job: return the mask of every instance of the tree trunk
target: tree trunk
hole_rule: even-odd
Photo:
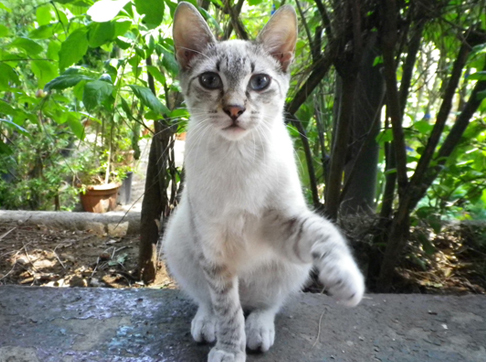
[[[344,169],[345,177],[341,206],[341,212],[345,215],[353,214],[364,211],[374,211],[375,203],[379,148],[379,144],[375,141],[380,129],[380,111],[383,103],[384,89],[384,81],[380,67],[373,65],[375,58],[380,54],[376,47],[377,39],[377,33],[369,38],[365,48],[359,72],[356,91],[352,109],[352,120],[347,162]]]

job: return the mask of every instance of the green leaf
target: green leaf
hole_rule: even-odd
[[[7,12],[11,13],[11,9],[7,7],[2,3],[0,1],[0,9],[6,10]]]
[[[179,66],[172,52],[169,51],[162,47],[161,51],[163,55],[162,64],[167,71],[175,78],[178,74],[179,70]]]
[[[10,83],[16,84],[20,84],[20,81],[17,74],[10,66],[2,62],[1,64],[0,62],[0,90],[6,90],[10,88]]]
[[[43,47],[34,41],[28,38],[24,37],[18,37],[7,46],[12,47],[23,50],[29,55],[36,55],[40,53],[43,49]]]
[[[81,60],[86,53],[88,48],[87,28],[79,28],[70,34],[66,40],[61,44],[61,48],[59,52],[59,69],[63,70],[73,64]]]
[[[486,90],[482,91],[477,93],[477,98],[480,100],[485,99],[486,97]]]
[[[33,39],[47,39],[52,37],[53,35],[53,28],[50,24],[48,25],[43,25],[36,28],[32,31],[29,33],[29,37]]]
[[[96,108],[100,106],[111,97],[113,92],[114,88],[110,83],[100,80],[96,80],[86,83],[84,88],[83,97],[83,102],[87,110],[91,112]]]
[[[50,59],[57,61],[59,60],[59,54],[61,47],[61,42],[56,40],[50,40],[48,45],[47,56]]]
[[[37,21],[40,26],[49,24],[51,20],[50,5],[45,5],[37,8],[36,13],[36,15]]]
[[[48,61],[41,60],[31,61],[31,67],[34,74],[35,74],[38,81],[38,88],[42,88],[50,81],[55,78],[58,74],[57,67],[52,63]]]
[[[66,71],[65,73],[54,79],[48,83],[44,86],[45,91],[49,91],[55,89],[59,89],[57,90],[69,88],[74,86],[83,80],[94,80],[93,78],[84,74],[77,72],[72,72],[70,73]]]
[[[1,24],[0,25],[0,37],[5,37],[9,35],[9,30],[5,25]]]
[[[19,131],[25,134],[28,134],[28,131],[24,128],[17,124],[9,120],[5,119],[0,119],[0,122],[6,123],[15,128]]]
[[[160,0],[134,0],[137,12],[141,15],[146,15],[143,19],[143,23],[150,29],[152,29],[160,25],[163,19],[164,11],[164,2]]]
[[[133,116],[130,107],[127,102],[123,97],[120,97],[121,102],[121,106],[125,113],[126,113],[127,117],[132,118]]]
[[[392,129],[387,129],[383,131],[377,136],[376,141],[381,144],[382,143],[389,142],[393,140],[393,134]]]
[[[129,85],[133,91],[136,97],[140,99],[144,105],[145,105],[155,112],[159,114],[169,114],[170,112],[168,108],[160,102],[158,98],[153,94],[151,90],[145,87],[140,86],[136,85]]]
[[[152,65],[148,66],[147,67],[148,72],[152,75],[154,79],[158,81],[159,83],[164,84],[166,83],[166,79],[163,73],[156,67]]]
[[[132,22],[128,20],[124,19],[117,19],[115,23],[115,37],[122,36],[126,34],[126,33],[130,28],[132,24]]]
[[[421,134],[427,134],[433,129],[433,125],[432,125],[426,120],[422,120],[413,123],[413,127],[418,130]]]
[[[472,74],[467,77],[468,80],[486,80],[486,71],[479,71],[477,72]]]
[[[115,24],[112,22],[105,22],[101,23],[97,22],[93,22],[90,26],[88,37],[89,41],[89,46],[94,48],[98,47],[115,39]]]
[[[3,140],[1,138],[0,141],[0,154],[9,155],[13,154],[13,152],[9,146],[5,144]]]
[[[91,18],[95,22],[105,22],[110,21],[115,18],[118,14],[123,8],[130,0],[101,0],[92,5],[88,10],[87,13]]]
[[[67,123],[75,135],[82,141],[85,137],[85,130],[84,126],[80,120],[78,114],[74,112],[66,112]]]

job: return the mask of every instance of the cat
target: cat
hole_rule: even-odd
[[[191,334],[196,342],[217,342],[208,355],[208,362],[246,361],[246,348],[265,352],[273,345],[275,336],[274,318],[283,302],[291,295],[301,290],[308,278],[313,265],[317,268],[320,280],[331,294],[346,305],[353,306],[359,303],[364,293],[364,280],[342,235],[332,223],[309,210],[304,198],[294,157],[293,145],[283,120],[283,110],[290,77],[289,66],[293,59],[297,36],[297,18],[294,8],[286,4],[275,13],[254,41],[233,40],[217,42],[197,9],[189,3],[181,2],[174,15],[173,36],[177,59],[180,66],[180,85],[191,117],[188,123],[185,158],[185,187],[179,204],[169,221],[162,242],[162,252],[170,272],[178,283],[199,305],[191,326]],[[248,314],[245,322],[244,311]]]

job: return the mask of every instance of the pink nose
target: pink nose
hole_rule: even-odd
[[[230,118],[234,121],[242,114],[243,114],[246,109],[245,107],[237,105],[228,105],[223,107],[223,111],[230,116]]]

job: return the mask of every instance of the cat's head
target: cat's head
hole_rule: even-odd
[[[294,9],[287,5],[280,8],[273,16],[254,41],[233,40],[217,42],[205,21],[194,6],[188,3],[180,2],[174,17],[173,36],[177,59],[180,65],[180,84],[193,122],[212,127],[214,131],[229,140],[238,140],[244,137],[258,127],[269,128],[269,123],[281,119],[290,76],[289,66],[293,58],[297,36],[297,21]]]

